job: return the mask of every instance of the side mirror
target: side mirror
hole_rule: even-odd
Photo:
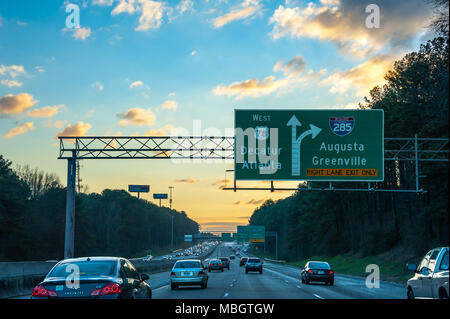
[[[416,272],[417,270],[417,265],[413,263],[408,263],[407,266],[407,270],[410,271]]]
[[[150,279],[150,277],[146,274],[141,274],[140,276],[142,281],[146,281]]]

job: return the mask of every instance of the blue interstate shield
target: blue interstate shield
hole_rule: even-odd
[[[339,136],[345,136],[347,135],[353,130],[354,126],[354,117],[330,117],[329,122],[330,128],[333,133]]]

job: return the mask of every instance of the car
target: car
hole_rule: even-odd
[[[240,262],[240,266],[244,266],[246,263],[248,259],[248,257],[241,257]]]
[[[222,257],[218,258],[223,262],[223,267],[228,269],[229,271],[230,269],[230,259],[227,257]]]
[[[149,280],[149,276],[145,274],[139,274],[131,262],[125,258],[117,257],[81,257],[62,260],[52,267],[44,279],[33,289],[31,299],[66,299],[70,298],[99,299],[152,299],[152,291],[150,286],[145,280]]]
[[[263,272],[263,262],[258,258],[248,258],[248,259],[245,265],[245,272],[247,273],[251,271],[256,271],[260,273],[261,275]]]
[[[325,284],[334,285],[334,272],[328,262],[318,261],[308,261],[302,269],[301,272],[301,282],[307,284],[308,284],[312,281],[319,282],[324,282]]]
[[[206,271],[206,267],[204,267],[200,260],[193,260],[181,260],[176,262],[172,269],[170,277],[170,282],[172,290],[179,288],[181,286],[188,286],[199,285],[201,289],[207,288],[208,278]]]
[[[223,273],[224,269],[224,265],[223,262],[219,259],[212,259],[209,261],[208,270],[210,273],[213,270],[221,270]]]
[[[235,256],[234,255],[230,255],[230,260],[234,260],[235,258]]]
[[[407,281],[407,295],[408,299],[423,298],[433,298],[448,299],[449,295],[449,247],[439,247],[431,250],[426,254],[418,266],[413,263],[407,263],[407,269],[414,272],[414,276]]]
[[[144,259],[142,260],[147,262],[152,260],[153,258],[153,256],[151,255],[147,255],[147,256],[143,258]]]

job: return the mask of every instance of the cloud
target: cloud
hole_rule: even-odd
[[[39,101],[34,100],[33,96],[27,93],[21,93],[17,95],[10,94],[0,98],[0,117],[15,114],[21,113],[35,105]]]
[[[134,14],[136,11],[135,3],[137,3],[137,1],[133,0],[120,0],[119,4],[112,10],[111,15],[117,15],[123,13]]]
[[[164,128],[154,129],[148,130],[145,134],[145,136],[168,136],[174,129],[175,128],[171,125],[169,124],[163,127]]]
[[[215,18],[213,22],[215,28],[220,28],[229,23],[236,20],[242,20],[254,15],[256,13],[261,9],[259,2],[259,0],[247,0],[242,2],[240,6],[236,7],[229,12],[225,15]]]
[[[22,87],[23,83],[15,80],[0,80],[0,84],[6,86],[10,88],[13,87]]]
[[[176,101],[170,100],[165,101],[161,106],[164,109],[172,110],[176,110],[178,107],[178,103]]]
[[[72,35],[73,38],[77,40],[84,40],[91,36],[91,31],[90,27],[84,28],[83,26],[82,28],[70,29],[73,30]]]
[[[267,95],[273,93],[282,87],[286,85],[287,82],[286,79],[276,80],[274,76],[267,76],[264,80],[260,81],[255,78],[239,82],[235,82],[230,84],[226,86],[220,85],[216,87],[212,92],[216,95],[220,95],[235,96],[239,99],[246,97],[259,97]]]
[[[275,72],[280,70],[284,72],[285,77],[277,79],[272,75],[268,76],[261,81],[255,78],[239,82],[235,82],[225,86],[220,84],[212,90],[215,95],[235,96],[237,100],[246,97],[256,98],[268,95],[276,92],[279,93],[283,90],[288,90],[300,83],[306,83],[320,78],[326,73],[325,69],[315,72],[311,69],[306,72],[306,63],[301,56],[297,56],[285,64],[281,61],[278,61],[273,68]]]
[[[139,19],[139,25],[136,29],[136,31],[144,31],[150,29],[157,29],[161,26],[164,12],[166,9],[165,5],[161,2],[157,1],[145,0],[138,0],[141,4],[141,12],[142,10],[141,16]]]
[[[302,56],[296,56],[287,63],[286,64],[281,61],[277,61],[277,62],[272,70],[276,71],[280,70],[283,71],[286,76],[294,76],[299,74],[305,69],[306,65],[306,63]]]
[[[41,66],[36,66],[35,68],[36,72],[41,73],[45,72],[45,69]]]
[[[5,135],[4,134],[4,138],[9,139],[15,136],[19,135],[24,134],[31,130],[35,130],[35,128],[33,122],[28,122],[13,128]]]
[[[261,198],[263,199],[252,199],[245,204],[247,205],[258,205],[264,203],[267,199],[265,198]]]
[[[392,57],[388,55],[375,55],[375,56],[347,71],[336,72],[321,81],[319,84],[332,87],[328,90],[332,93],[344,93],[351,89],[356,90],[355,94],[360,97],[367,95],[372,88],[376,86],[381,86],[385,83],[384,76],[388,70],[392,69],[394,63],[397,57]]]
[[[191,56],[193,56],[197,54],[197,50],[196,52],[195,50],[191,52]]]
[[[44,123],[44,125],[47,127],[55,128],[59,129],[63,128],[67,121],[55,121],[49,120]]]
[[[140,126],[145,125],[149,126],[153,125],[156,119],[155,115],[150,109],[146,110],[141,108],[133,108],[129,109],[123,113],[116,115],[120,118],[119,125],[123,126],[132,125],[136,125]]]
[[[99,90],[97,91],[102,91],[104,90],[104,86],[103,84],[99,82],[95,82],[92,86],[97,88]]]
[[[177,11],[181,14],[185,13],[183,12],[188,12],[193,10],[194,2],[191,0],[182,0],[176,7]]]
[[[19,76],[20,75],[25,75],[26,73],[26,72],[23,66],[19,65],[13,65],[7,66],[2,64],[1,66],[0,64],[0,75],[8,75],[13,78],[15,78]]]
[[[62,136],[86,136],[87,131],[92,127],[89,123],[79,122],[72,126],[70,124],[62,131],[58,133],[57,132],[56,138]]]
[[[106,6],[111,6],[115,0],[93,0],[93,5]]]
[[[135,81],[131,83],[129,87],[132,88],[144,85],[143,81],[137,80],[139,81]]]
[[[199,180],[191,178],[186,178],[182,179],[178,179],[173,182],[181,183],[184,183],[195,184],[199,182]]]
[[[64,107],[64,105],[57,105],[55,106],[47,106],[40,109],[36,109],[28,111],[27,114],[28,116],[35,117],[39,117],[48,118],[52,117],[58,113],[60,109]]]
[[[409,48],[416,37],[430,23],[431,9],[421,0],[395,1],[378,1],[381,13],[381,28],[367,28],[365,21],[369,13],[364,12],[369,3],[364,0],[342,0],[340,1],[323,1],[319,4],[309,2],[305,8],[295,7],[291,8],[280,5],[270,19],[270,24],[274,25],[271,35],[274,39],[290,36],[294,38],[312,38],[322,40],[328,40],[336,44],[343,52],[355,55],[366,55],[380,50],[388,46],[392,49]]]

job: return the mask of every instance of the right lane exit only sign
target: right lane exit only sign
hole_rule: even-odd
[[[372,182],[384,180],[384,110],[331,110],[235,110],[235,179],[240,180],[294,180],[317,181],[359,181]]]

